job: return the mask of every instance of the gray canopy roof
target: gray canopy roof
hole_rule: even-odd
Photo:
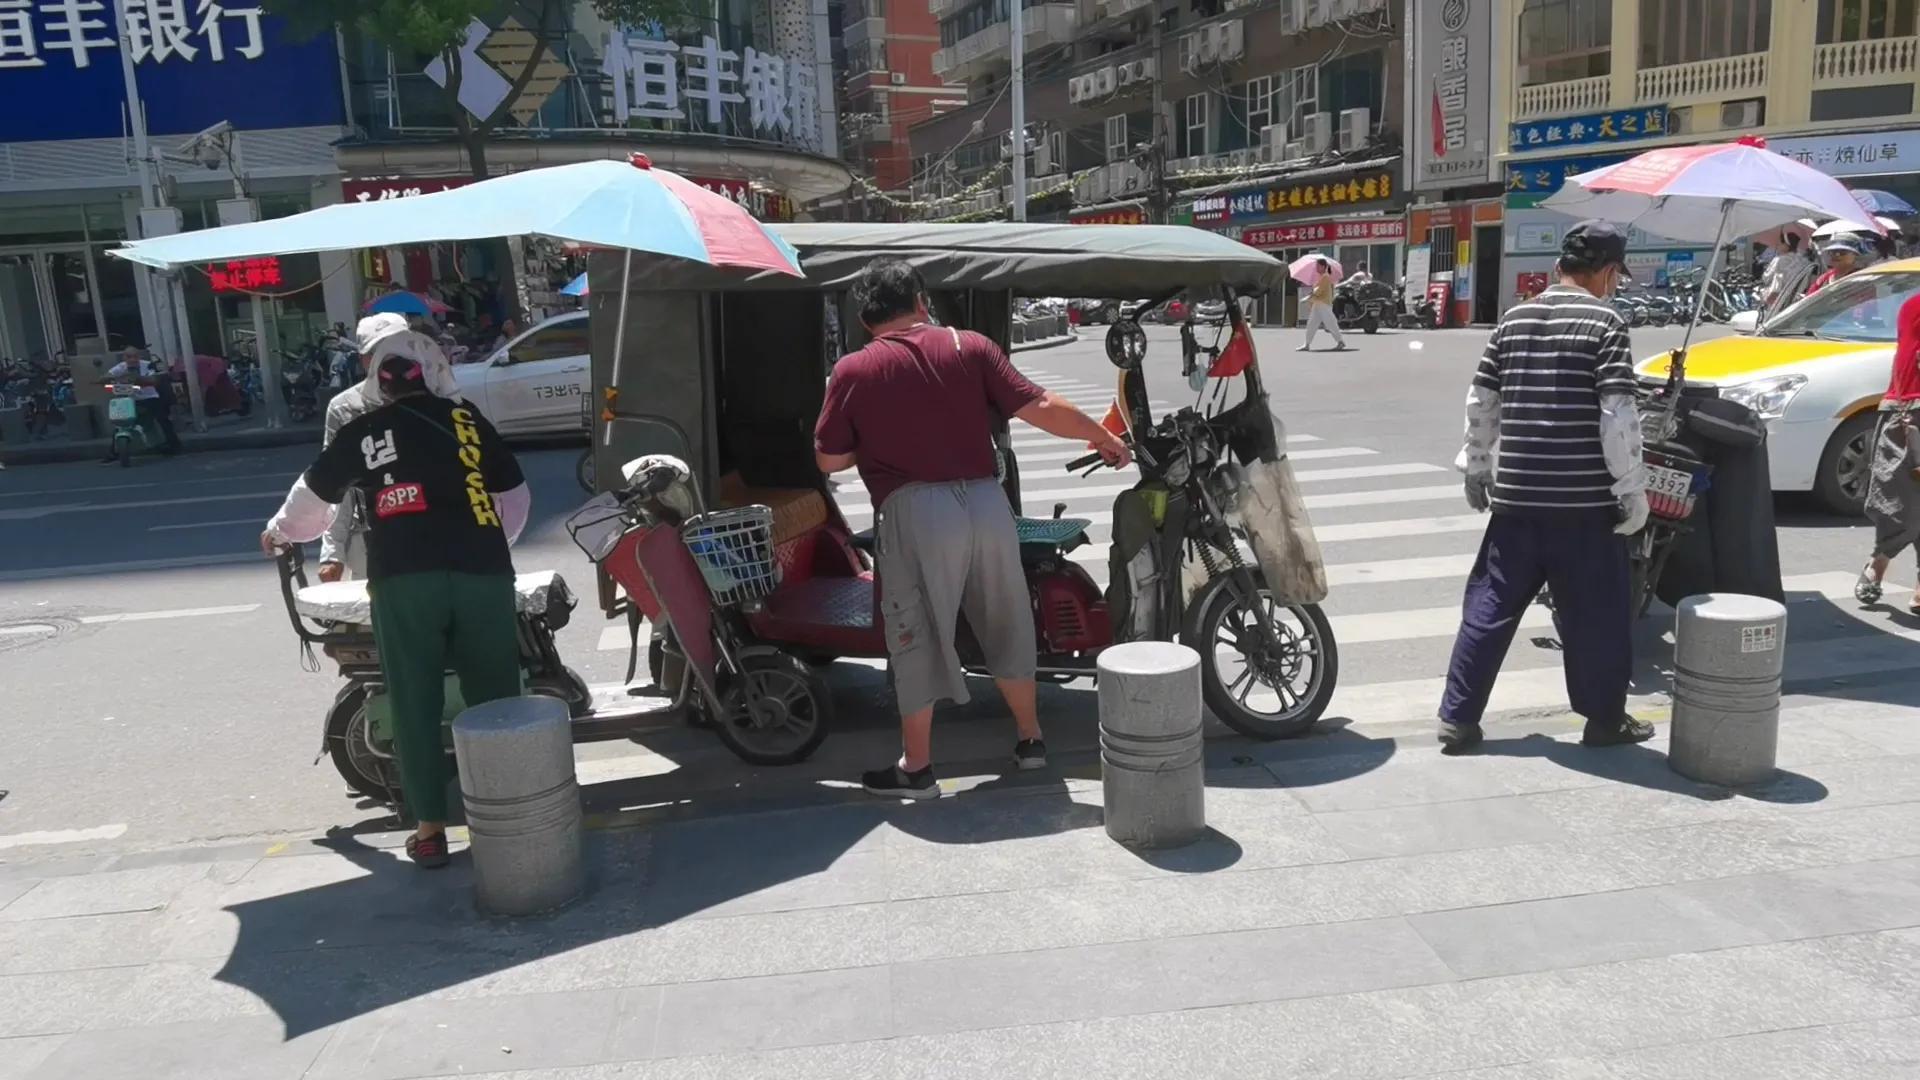
[[[1185,226],[988,223],[980,224],[794,223],[769,226],[798,250],[808,284],[823,288],[844,287],[874,258],[891,256],[912,262],[932,288],[1008,289],[1029,296],[1147,298],[1181,288],[1203,290],[1226,286],[1244,293],[1259,293],[1283,285],[1289,275],[1285,264],[1269,255],[1218,234]],[[745,280],[737,273],[681,263],[672,267],[638,258],[632,263],[635,289],[736,289],[744,287],[794,288],[799,284],[791,278],[764,273]],[[595,290],[607,276],[599,268],[617,267],[618,253],[603,253],[594,265]]]

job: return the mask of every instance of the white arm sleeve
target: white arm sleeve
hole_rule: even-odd
[[[307,543],[321,536],[333,519],[336,507],[325,502],[308,488],[303,476],[294,484],[281,508],[267,524],[267,531],[282,540],[292,543]]]
[[[509,491],[494,493],[492,497],[509,544],[516,542],[528,521],[531,500],[529,486],[525,482]]]
[[[1469,476],[1490,476],[1494,470],[1494,460],[1499,436],[1500,414],[1500,397],[1499,392],[1476,385],[1470,387],[1465,404],[1465,442],[1455,462],[1455,467]]]
[[[321,538],[320,562],[345,562],[352,530],[351,499],[344,501],[340,509],[333,517]],[[331,444],[340,429],[351,417],[342,398],[336,398],[327,408],[324,418],[323,448]]]
[[[1609,472],[1616,479],[1611,490],[1615,496],[1624,496],[1644,492],[1646,484],[1643,450],[1643,437],[1634,396],[1626,394],[1607,394],[1600,401],[1600,431],[1602,450]]]

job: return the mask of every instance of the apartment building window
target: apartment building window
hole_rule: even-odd
[[[1250,141],[1257,142],[1260,132],[1273,122],[1274,79],[1271,75],[1248,80],[1244,92],[1246,124]]]
[[[1128,134],[1128,117],[1124,114],[1107,117],[1104,123],[1105,159],[1108,163],[1125,160],[1130,156]]]
[[[1520,86],[1540,85],[1608,75],[1611,70],[1611,28],[1612,0],[1527,0],[1520,15],[1518,37]]]
[[[1181,156],[1196,156],[1212,152],[1209,141],[1210,102],[1211,94],[1201,93],[1188,96],[1184,102],[1183,147]]]
[[[1824,44],[1911,36],[1915,34],[1916,0],[1819,0],[1817,41]]]
[[[1769,50],[1772,0],[1641,0],[1641,67],[1658,67],[1717,59]]]
[[[1374,50],[1327,61],[1319,66],[1319,90],[1316,104],[1317,110],[1338,114],[1348,109],[1367,108],[1376,124],[1385,114],[1385,50]]]
[[[1275,82],[1271,122],[1289,124],[1289,133],[1304,131],[1307,116],[1319,111],[1319,91],[1320,83],[1318,66],[1309,63],[1273,77]]]

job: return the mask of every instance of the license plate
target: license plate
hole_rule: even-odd
[[[1655,465],[1648,465],[1648,489],[1650,494],[1657,494],[1683,500],[1691,491],[1692,481],[1692,473]]]
[[[108,404],[108,416],[111,421],[130,421],[134,419],[137,413],[136,403],[130,398],[119,397],[111,399]]]

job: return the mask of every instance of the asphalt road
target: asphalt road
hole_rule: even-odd
[[[311,453],[293,449],[141,460],[131,471],[86,463],[0,471],[0,796],[0,858],[102,848],[148,848],[223,838],[299,833],[379,822],[381,813],[348,799],[328,763],[315,764],[323,716],[339,683],[331,671],[305,671],[269,566],[254,551],[258,530]],[[1451,462],[1458,447],[1463,389],[1486,336],[1479,331],[1353,335],[1353,351],[1296,353],[1297,333],[1261,330],[1258,339],[1272,398],[1290,433],[1335,585],[1327,607],[1341,642],[1340,690],[1329,720],[1361,727],[1418,724],[1430,718],[1478,525],[1460,498]],[[1845,678],[1831,693],[1910,696],[1911,626],[1836,603],[1870,542],[1865,525],[1822,517],[1797,500],[1781,501],[1784,572],[1806,585],[1796,598],[1789,676]],[[684,731],[581,750],[590,803],[606,809],[671,803],[688,791],[759,784],[701,735]],[[557,568],[583,589],[592,577],[559,523],[583,498],[571,478],[578,447],[546,445],[523,453],[534,490],[534,519],[515,556],[520,569]],[[835,669],[845,733],[787,782],[843,778],[888,752],[890,719],[874,670],[844,664]],[[1494,707],[1523,714],[1563,708],[1556,646],[1539,627],[1521,634]],[[1094,336],[1071,345],[1019,354],[1021,368],[1094,408],[1113,377]],[[587,602],[561,636],[562,653],[592,684],[619,684],[626,664],[624,629],[611,631]],[[1071,445],[1029,444],[1021,453],[1028,491],[1057,490],[1075,513],[1110,506],[1114,476],[1081,481],[1057,471]],[[941,757],[985,761],[1008,736],[996,705],[978,704],[942,729]],[[1045,705],[1058,743],[1089,746],[1094,695],[1074,689],[1046,691]],[[1177,374],[1178,346],[1172,331],[1153,327],[1149,376],[1155,399],[1179,403],[1188,393]],[[1641,690],[1654,690],[1667,650],[1656,621],[1643,627]],[[1677,330],[1636,333],[1640,352],[1677,343]],[[842,494],[856,521],[863,517],[857,485]],[[642,781],[678,772],[677,786]]]

